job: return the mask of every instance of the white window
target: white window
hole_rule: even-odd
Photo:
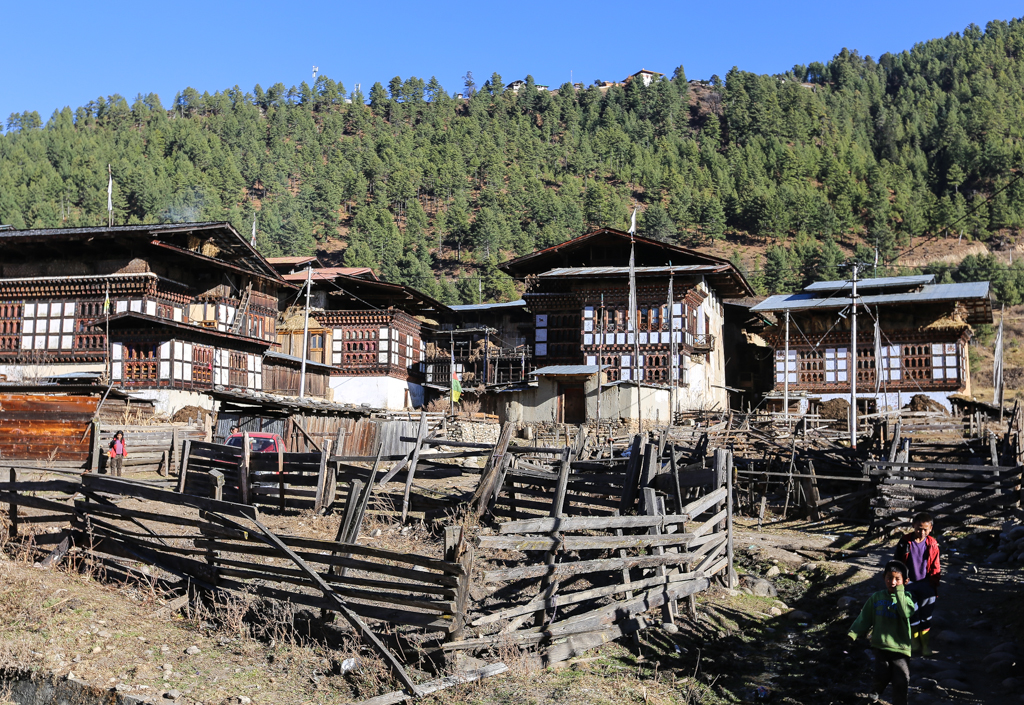
[[[389,329],[387,328],[380,328],[379,331],[379,338],[381,339],[385,339],[389,337]]]
[[[49,314],[48,310],[49,306],[47,303],[41,303],[37,305],[36,316],[42,318],[46,318]]]
[[[33,302],[25,305],[24,310],[24,317],[26,318],[35,317],[35,312],[36,306]]]
[[[584,337],[584,345],[588,345],[588,346],[593,344],[594,336],[592,333],[585,333],[583,337]]]
[[[825,351],[825,381],[829,383],[844,382],[848,381],[847,364],[847,348],[827,348]]]
[[[538,328],[535,332],[535,338],[537,342],[546,342],[548,338],[547,337],[547,333],[548,333],[547,329]]]
[[[130,310],[133,312],[137,312],[141,313],[143,304],[142,300],[131,300],[130,305]]]
[[[547,356],[547,343],[537,343],[535,346],[535,356]]]
[[[24,334],[25,333],[31,334],[35,332],[35,320],[25,320],[22,329]]]
[[[900,353],[900,347],[895,345],[893,346],[882,346],[881,351],[881,358],[877,362],[880,379],[884,381],[897,381],[901,380],[902,375]]]
[[[115,301],[115,313],[122,313],[128,310],[128,301]]]
[[[156,302],[151,300],[146,300],[146,314],[152,316],[156,316],[157,310],[157,306]]]
[[[545,314],[537,314],[535,318],[537,328],[546,328],[548,324],[548,316]]]

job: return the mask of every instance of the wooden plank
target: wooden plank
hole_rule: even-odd
[[[691,521],[690,515],[678,515],[650,516],[637,516],[571,517],[529,519],[503,523],[499,527],[499,534],[523,534],[577,531],[586,530],[605,530],[660,527]]]
[[[461,672],[419,685],[420,695],[430,694],[456,685],[475,682],[486,677],[491,677],[504,673],[509,670],[504,663],[499,662],[474,671]],[[363,701],[357,705],[392,705],[407,700],[414,699],[418,695],[405,691],[395,691]]]
[[[631,454],[627,463],[626,473],[621,502],[619,508],[621,514],[626,514],[631,511],[636,499],[639,484],[641,465],[642,460],[640,456],[641,437],[639,434],[634,437],[631,447]]]
[[[180,494],[127,480],[92,474],[82,475],[83,486],[94,491],[180,505],[237,516],[247,515],[255,510],[244,505],[185,494]]]
[[[415,447],[412,454],[407,475],[402,504],[402,523],[404,524],[408,517],[410,493],[421,449],[426,439],[427,429],[427,418],[425,412],[421,412]]]
[[[648,535],[612,536],[565,536],[560,538],[529,536],[478,536],[478,547],[495,550],[544,551],[610,550],[622,548],[651,548],[659,546],[686,546],[690,540],[701,535],[696,533],[680,533],[671,535],[653,536]],[[716,521],[721,521],[725,515],[724,510],[715,516]],[[706,525],[705,531],[710,530],[711,526]]]
[[[558,597],[558,606],[562,607],[586,601],[661,585],[704,577],[702,573],[692,572],[688,573],[679,573],[669,576],[658,576],[609,586],[594,588],[577,592],[567,593],[561,593]],[[544,599],[535,599],[527,603],[479,617],[470,624],[475,627],[532,612],[544,605]]]
[[[686,517],[685,521],[689,521],[698,516],[714,505],[726,499],[727,493],[727,488],[718,488],[712,492],[685,505],[680,511],[680,515]]]
[[[592,573],[617,571],[626,568],[651,568],[661,565],[674,565],[695,559],[694,553],[679,553],[660,556],[637,556],[622,558],[599,559],[558,563],[553,566],[541,565],[525,565],[509,568],[486,571],[482,575],[484,583],[501,582],[541,577],[546,574],[561,578]]]
[[[314,503],[314,513],[321,514],[333,501],[333,496],[327,497],[328,485],[328,461],[331,442],[329,439],[324,441],[324,449],[320,454]]]

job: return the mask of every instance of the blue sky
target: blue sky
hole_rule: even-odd
[[[723,75],[733,66],[759,73],[781,73],[796,64],[828,60],[845,46],[871,56],[908,49],[916,43],[962,30],[969,24],[1024,15],[1021,4],[995,0],[960,1],[760,2],[532,2],[290,2],[120,2],[90,3],[57,1],[46,5],[6,2],[0,17],[6,59],[0,71],[0,116],[36,109],[45,121],[56,108],[76,107],[98,97],[119,93],[131,101],[137,93],[157,92],[166,107],[185,86],[212,93],[236,85],[247,91],[281,82],[289,86],[311,78],[312,65],[350,90],[359,82],[366,94],[375,80],[385,84],[394,76],[436,76],[450,93],[461,89],[461,76],[470,69],[480,84],[496,70],[506,82],[532,73],[538,83],[556,86],[566,81],[618,80],[642,67],[668,73],[681,63],[691,79]]]

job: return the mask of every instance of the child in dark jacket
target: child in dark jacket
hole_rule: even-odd
[[[932,536],[933,522],[931,515],[923,512],[913,516],[913,531],[904,535],[897,544],[894,559],[905,564],[908,569],[908,583],[906,588],[912,595],[919,608],[911,620],[913,638],[918,642],[922,655],[927,656],[932,653],[929,643],[930,629],[930,622],[936,601],[941,572],[939,557],[939,547],[936,539]]]
[[[871,631],[871,644],[875,653],[875,672],[873,678],[873,693],[879,697],[891,681],[893,688],[893,705],[906,705],[909,682],[909,663],[912,641],[910,618],[917,608],[906,589],[907,569],[903,563],[891,560],[885,567],[885,578],[886,590],[876,592],[869,598],[852,626],[848,635],[853,641]]]

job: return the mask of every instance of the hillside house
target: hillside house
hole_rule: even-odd
[[[450,315],[448,307],[409,287],[378,281],[369,268],[319,268],[309,273],[301,271],[283,275],[287,282],[301,286],[309,276],[312,282],[305,358],[319,366],[330,366],[327,397],[336,403],[362,405],[386,409],[407,409],[423,405],[426,352],[424,326],[437,326],[439,319]],[[301,361],[305,321],[305,299],[303,295],[281,313],[277,334],[279,352]]]
[[[532,316],[533,384],[516,392],[499,412],[511,420],[575,423],[598,419],[641,418],[667,422],[675,411],[728,407],[723,346],[724,298],[750,296],[753,292],[741,273],[727,260],[661,242],[634,236],[638,317],[628,311],[630,234],[605,228],[505,263],[501,268],[513,277],[528,282],[524,298]]]
[[[649,86],[653,81],[660,77],[664,76],[664,74],[658,72],[650,71],[646,69],[641,69],[641,70],[625,78],[622,82],[623,86],[634,80],[638,80],[642,81],[645,87]]]
[[[289,286],[256,250],[227,223],[195,223],[1,231],[0,241],[0,375],[8,381],[23,382],[69,373],[93,372],[109,378],[116,388],[132,391],[135,397],[154,401],[158,412],[172,412],[185,405],[212,407],[205,392],[215,387],[262,390],[262,354],[275,345],[279,291]]]
[[[858,408],[865,413],[903,407],[914,395],[923,394],[949,408],[951,394],[971,395],[971,387],[968,345],[975,325],[993,323],[989,281],[936,285],[933,275],[922,275],[858,280],[858,323],[856,363],[851,352],[851,283],[847,281],[820,281],[806,287],[799,293],[773,296],[749,309],[754,313],[772,313],[778,322],[761,334],[773,352],[775,371],[774,386],[768,395],[769,406],[781,409],[787,377],[791,411],[813,410],[817,404],[836,398],[849,399],[854,371],[856,375]],[[789,313],[789,353],[786,361],[785,314]],[[879,322],[879,344],[875,346],[875,319]]]

